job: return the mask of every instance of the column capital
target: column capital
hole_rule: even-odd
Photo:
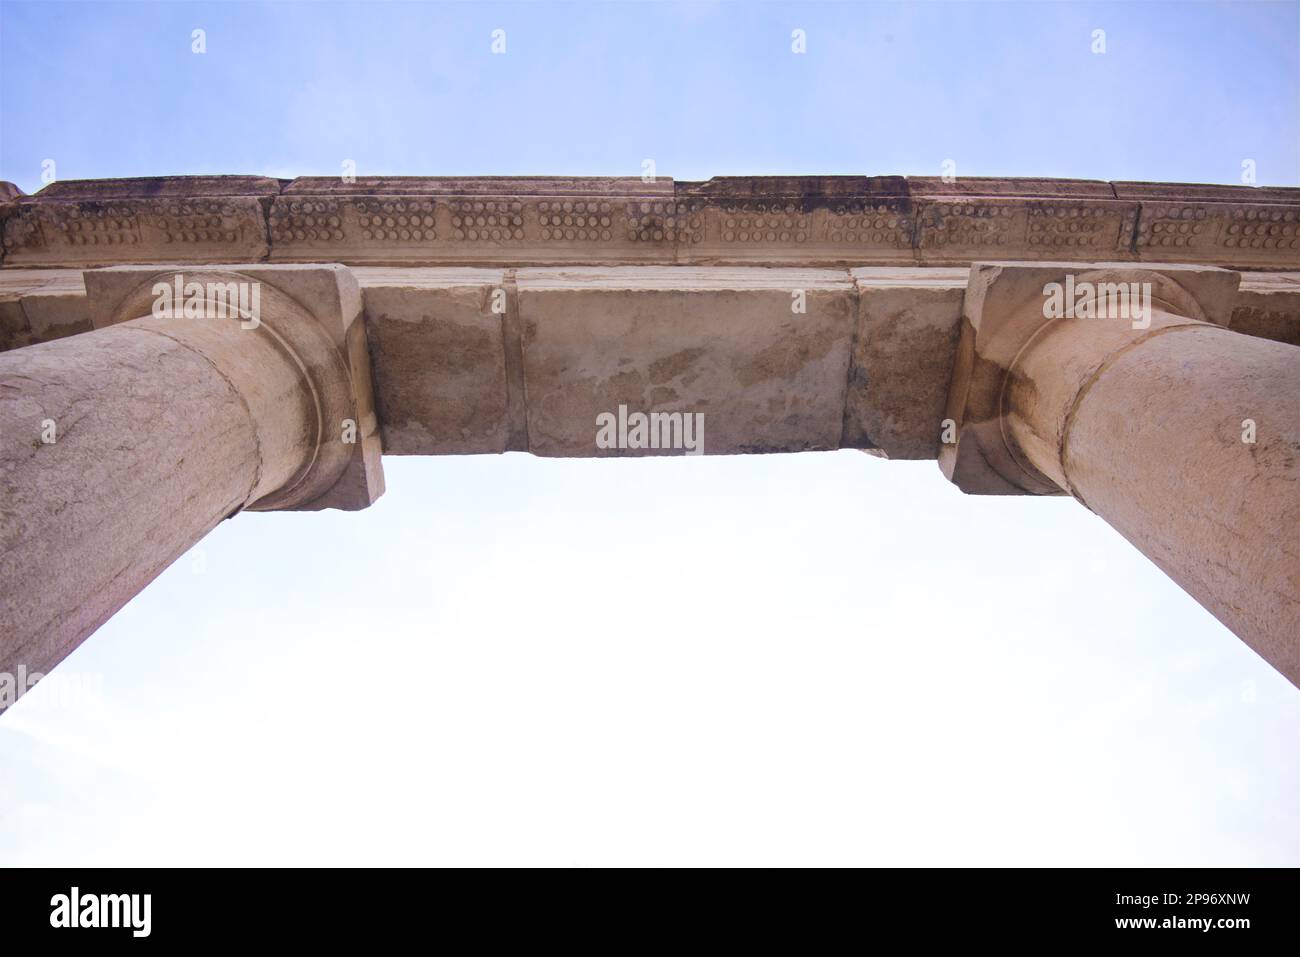
[[[1028,462],[1007,434],[1008,392],[1024,354],[1049,331],[1069,325],[1083,329],[1098,348],[1090,351],[1103,357],[1172,325],[1207,323],[1227,327],[1241,276],[1233,271],[1209,266],[1174,264],[981,262],[972,264],[962,310],[961,332],[948,397],[944,425],[951,440],[940,443],[938,461],[945,476],[968,494],[1020,494],[1055,495],[1068,493],[1059,476],[1048,476]],[[1145,292],[1149,315],[1106,315],[1103,310],[1120,290]]]
[[[237,323],[239,335],[270,337],[297,367],[311,396],[314,451],[298,474],[279,489],[267,489],[247,508],[258,511],[339,509],[355,510],[367,507],[384,492],[381,449],[359,286],[349,268],[335,264],[309,265],[242,264],[225,266],[133,265],[87,270],[84,274],[92,328],[100,329],[145,317],[158,317],[163,332],[168,322]],[[257,303],[256,315],[232,307],[231,294],[243,287]]]

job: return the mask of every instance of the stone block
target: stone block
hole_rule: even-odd
[[[678,263],[843,263],[877,262],[909,264],[914,260],[915,223],[906,183],[902,177],[718,177],[703,183],[678,183],[676,200],[687,227],[677,247]]]
[[[662,261],[674,248],[689,223],[679,222],[671,178],[645,183],[638,179],[554,178],[545,177],[452,179],[416,178],[360,178],[349,184],[332,177],[296,179],[272,204],[269,216],[273,261],[311,261],[346,258],[349,263],[541,263]]]
[[[712,454],[801,451],[839,448],[842,433],[846,382],[854,327],[854,288],[846,273],[805,269],[616,267],[581,269],[520,269],[517,276],[530,451],[541,455],[570,456],[678,454],[682,451],[597,448],[597,415],[627,412],[704,414],[704,452]],[[801,293],[806,311],[798,314],[791,307]]]
[[[961,326],[961,311],[968,268],[909,268],[868,267],[851,270],[858,292],[857,328],[846,400],[843,443],[845,447],[873,449],[892,459],[931,459],[936,458],[949,381]]]
[[[1265,278],[1259,278],[1257,274],[1244,274],[1241,285],[1233,304],[1229,328],[1249,335],[1300,346],[1300,274],[1270,274]]]
[[[264,177],[173,177],[55,182],[33,196],[17,198],[3,224],[6,265],[52,265],[75,264],[85,266],[177,261],[200,263],[253,261],[266,257],[268,250],[263,202],[279,191],[278,181]]]
[[[51,340],[91,329],[80,270],[31,269],[11,268],[0,270],[0,351]]]
[[[1136,203],[1080,197],[1041,199],[1018,197],[988,197],[938,196],[917,201],[918,253],[920,261],[930,263],[957,263],[988,255],[994,249],[997,257],[1012,260],[1039,260],[1045,258],[1070,258],[1120,260],[1132,258],[1132,238],[1138,207]]]
[[[508,450],[510,431],[505,338],[506,313],[493,311],[495,300],[509,307],[505,274],[502,270],[469,268],[391,269],[357,267],[358,280],[362,283],[367,331],[376,379],[376,402],[382,424],[385,452],[397,454],[451,454],[498,453]]]

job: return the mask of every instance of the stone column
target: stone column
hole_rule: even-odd
[[[1081,270],[1079,282],[1147,282],[1159,286],[1148,316],[1105,316],[1102,309],[1085,309],[1088,318],[1042,319],[1001,299],[997,306],[1014,312],[990,322],[987,302],[981,311],[990,335],[974,353],[988,364],[967,379],[998,381],[996,408],[987,408],[980,446],[990,448],[994,422],[1003,446],[984,456],[1004,480],[1026,492],[1067,492],[1102,517],[1287,678],[1300,686],[1300,348],[1233,332],[1209,321],[1215,311],[1167,276]],[[1042,267],[1032,267],[1030,287],[1042,286]],[[1215,289],[1202,286],[1203,300],[1215,299]]]
[[[328,327],[293,298],[244,274],[187,272],[180,287],[195,290],[196,298],[152,316],[149,299],[156,278],[168,284],[175,273],[141,279],[138,274],[110,277],[135,289],[120,305],[123,316],[139,316],[72,337],[0,354],[0,611],[0,673],[46,672],[221,520],[247,508],[361,507],[379,492],[341,501],[336,488],[363,453],[364,421],[350,438],[345,430],[369,411],[369,381],[357,382],[344,339],[333,342]],[[223,309],[208,296],[212,281],[258,283],[259,314],[255,319]]]

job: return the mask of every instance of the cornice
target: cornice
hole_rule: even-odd
[[[337,262],[352,265],[423,265],[714,264],[808,266],[963,265],[982,260],[1087,260],[1196,263],[1242,269],[1300,269],[1300,188],[1116,182],[1062,179],[823,176],[717,177],[703,182],[591,177],[384,177],[275,179],[250,176],[193,176],[55,182],[31,197],[0,190],[4,266],[97,266],[138,263]]]

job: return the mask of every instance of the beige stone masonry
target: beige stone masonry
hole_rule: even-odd
[[[82,270],[78,269],[0,269],[0,352],[34,343],[51,341],[65,336],[87,331],[91,328]]]
[[[551,455],[675,454],[667,450],[597,450],[594,416],[623,404],[634,410],[708,412],[706,454],[850,447],[875,450],[891,458],[934,458],[958,333],[966,269],[871,268],[851,271],[710,267],[609,267],[520,269],[355,267],[364,296],[385,452],[401,454],[494,453],[516,448]],[[506,312],[492,313],[493,295],[502,292]],[[804,314],[792,311],[797,291],[804,290]]]
[[[223,518],[245,509],[362,508],[382,492],[377,426],[373,415],[359,292],[348,270],[337,266],[292,267],[235,266],[219,269],[185,268],[183,282],[259,282],[260,322],[178,312],[156,315],[154,283],[172,281],[176,268],[122,268],[86,275],[95,330],[0,354],[0,433],[6,444],[0,471],[0,672],[45,672]],[[348,419],[357,424],[352,442],[343,430]]]
[[[1228,328],[1250,335],[1300,346],[1300,273],[1243,274]]]
[[[248,282],[260,284],[266,300],[257,330],[238,329],[271,336],[301,371],[303,381],[309,388],[315,420],[312,429],[314,449],[302,482],[250,507],[261,510],[339,508],[353,510],[368,506],[383,493],[380,439],[360,289],[349,269],[337,265],[283,266],[246,264],[216,268],[158,267],[118,267],[89,271],[85,275],[92,327],[102,329],[147,314],[155,302],[154,284],[181,278],[183,283]],[[356,441],[343,441],[346,429]]]
[[[752,264],[823,265],[966,264],[978,260],[1185,261],[1243,268],[1300,268],[1300,189],[1039,179],[827,176],[815,177],[718,177],[705,182],[587,177],[359,177],[351,182],[315,176],[280,182],[259,176],[63,181],[1,204],[4,265],[106,265],[141,262],[339,262],[349,264],[471,264],[505,266],[564,264]]]
[[[854,286],[843,272],[798,269],[593,267],[585,269],[520,269],[517,276],[530,451],[543,455],[652,454],[655,450],[598,449],[596,443],[596,415],[624,406],[632,411],[703,414],[706,427],[704,450],[716,454],[832,449],[840,447],[848,370],[856,321]]]
[[[0,671],[48,669],[218,521],[245,509],[365,508],[382,490],[381,454],[683,455],[859,449],[890,458],[933,459],[967,493],[1073,496],[1105,519],[1292,682],[1300,674],[1300,189],[1075,180],[817,176],[716,178],[705,182],[586,177],[356,178],[180,177],[55,183],[31,197],[0,185]],[[1045,305],[1051,284],[1135,284],[1150,296],[1143,316],[1056,317]],[[159,286],[178,277],[207,303],[242,283],[262,291],[259,322],[153,313]],[[702,447],[609,445],[599,423],[629,414],[700,422]]]
[[[956,443],[942,446],[939,459],[945,474],[966,492],[1070,494],[1102,517],[1294,684],[1300,680],[1300,348],[1227,329],[1239,276],[1208,267],[1164,265],[1157,270],[1110,264],[980,264],[973,268],[963,310],[963,328],[947,412],[956,425]],[[1047,318],[1043,308],[1048,285],[1068,278],[1079,284],[1149,283],[1151,308],[1144,316],[1116,314]]]
[[[938,452],[940,430],[960,328],[960,314],[969,270],[965,268],[933,268],[929,269],[870,267],[851,270],[858,292],[858,325],[846,401],[842,446],[875,450],[889,459],[934,459]]]
[[[944,475],[970,494],[1061,494],[1066,490],[1015,455],[1005,438],[1006,383],[1022,354],[1043,333],[1062,323],[1043,314],[1047,283],[1065,283],[1070,275],[1078,282],[1150,282],[1155,308],[1193,320],[1227,325],[1239,282],[1238,274],[1210,267],[1165,264],[1155,270],[1100,263],[980,263],[972,268],[962,307],[961,336],[952,372],[945,418],[955,423],[955,441],[939,446],[938,459]],[[1086,339],[1113,335],[1121,345],[1138,336],[1128,319],[1068,320]]]
[[[444,454],[501,453],[510,447],[511,428],[506,359],[506,313],[493,311],[495,293],[503,300],[508,290],[505,270],[471,268],[415,270],[356,267],[354,271],[363,284],[366,317],[376,385],[376,404],[383,431],[384,451],[391,454]]]
[[[611,282],[623,282],[636,297],[681,286],[671,310],[651,312],[641,321],[655,326],[656,335],[637,348],[610,340],[597,320],[587,332],[606,347],[623,346],[631,368],[647,374],[676,326],[684,322],[703,328],[711,319],[712,302],[699,285],[731,285],[728,294],[743,308],[754,295],[754,318],[771,311],[759,299],[776,303],[783,288],[787,305],[801,271],[752,267],[596,267],[594,271],[559,267],[518,270],[474,267],[351,267],[363,299],[378,418],[385,452],[399,454],[460,454],[528,450],[529,385],[524,362],[525,347],[543,349],[559,332],[538,327],[538,317],[530,311],[526,343],[517,276],[527,274],[526,289],[550,289],[589,314],[611,300]],[[842,430],[835,447],[870,449],[891,458],[936,458],[969,269],[962,267],[893,267],[808,271],[855,295],[851,356],[842,398]],[[43,338],[28,327],[25,311],[44,318],[40,330],[51,337],[90,329],[91,316],[80,269],[0,269],[0,315],[16,315],[10,348]],[[1300,273],[1246,273],[1231,307],[1230,328],[1293,343],[1300,332]],[[774,447],[772,427],[761,417],[742,425],[735,446]],[[720,362],[726,350],[746,350],[748,321],[728,328],[741,341],[732,346],[719,336],[708,340],[715,354],[702,362]],[[564,392],[583,388],[575,378],[551,387],[550,400],[578,407]],[[823,426],[820,436],[796,436],[782,451],[819,447],[828,434]],[[812,330],[816,315],[790,328],[795,337]],[[103,314],[107,297],[96,294],[97,309]],[[575,336],[573,358],[583,340]],[[565,428],[586,428],[585,420]],[[706,452],[721,450],[708,441]],[[543,367],[530,359],[534,373]]]
[[[159,262],[207,263],[259,261],[268,257],[266,207],[280,188],[277,180],[260,177],[213,176],[55,182],[33,197],[18,197],[3,214],[4,265],[106,265]]]

